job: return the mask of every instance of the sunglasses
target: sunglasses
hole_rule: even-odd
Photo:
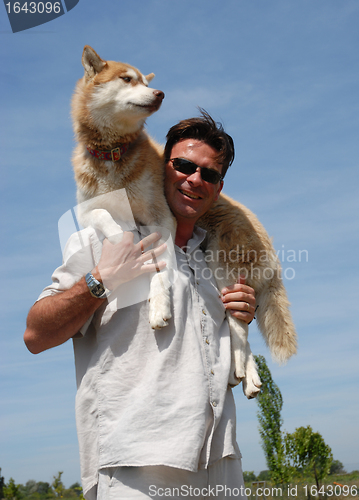
[[[172,162],[173,167],[175,170],[187,175],[191,175],[195,173],[199,167],[202,180],[212,184],[216,184],[223,179],[222,175],[217,170],[205,167],[201,167],[194,163],[188,160],[181,158],[174,158],[167,160]]]

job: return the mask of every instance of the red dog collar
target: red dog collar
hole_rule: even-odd
[[[91,155],[92,155],[98,159],[106,161],[111,161],[115,162],[120,160],[123,154],[128,150],[129,144],[130,143],[126,143],[122,144],[118,147],[111,150],[103,151],[96,150],[89,147],[87,147],[87,149]]]

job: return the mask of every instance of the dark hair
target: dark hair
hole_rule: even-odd
[[[202,116],[183,120],[171,127],[166,137],[167,141],[165,147],[165,157],[166,161],[170,158],[171,152],[174,145],[179,142],[186,139],[195,139],[204,142],[218,151],[217,161],[222,165],[222,176],[223,178],[228,168],[233,162],[235,153],[233,140],[231,136],[224,131],[222,124],[216,123],[208,113],[200,107],[199,109]]]

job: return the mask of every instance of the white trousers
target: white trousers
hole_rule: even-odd
[[[227,457],[218,461],[207,469],[201,469],[197,473],[165,466],[123,467],[108,468],[100,470],[97,488],[97,500],[137,500],[152,499],[157,500],[166,499],[181,500],[187,498],[202,500],[212,499],[221,500],[236,499],[247,500],[244,490],[243,473],[240,459],[232,459]]]

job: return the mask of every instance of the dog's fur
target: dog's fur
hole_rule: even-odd
[[[141,226],[159,226],[168,229],[173,237],[175,233],[175,222],[163,194],[163,149],[144,132],[145,119],[160,108],[164,93],[147,87],[154,74],[144,76],[135,68],[126,64],[110,61],[103,61],[90,46],[85,46],[82,58],[85,74],[83,78],[78,81],[72,102],[72,114],[76,138],[78,143],[73,156],[73,162],[76,182],[80,222],[85,226],[90,225],[101,230],[112,242],[118,241],[119,228],[115,220],[125,220],[132,215]],[[169,289],[169,282],[165,272],[154,274],[151,283],[150,323],[153,328],[165,327],[171,315]],[[96,158],[89,153],[87,147],[102,151],[111,150],[125,143],[130,143],[129,148],[119,161],[104,161]],[[118,198],[108,193],[125,188],[132,212],[132,214],[124,213],[124,206],[118,202]]]
[[[162,148],[144,132],[145,119],[159,108],[164,96],[162,92],[147,87],[154,75],[143,76],[136,68],[122,63],[102,60],[91,47],[85,45],[82,60],[86,75],[78,82],[72,101],[72,113],[76,138],[78,143],[73,156],[78,201],[81,205],[80,220],[83,225],[91,225],[99,229],[110,239],[119,229],[115,221],[127,218],[122,207],[105,195],[115,190],[125,188],[135,220],[142,225],[157,225],[167,228],[174,238],[176,225],[165,199],[163,191],[164,161]],[[256,316],[259,327],[274,358],[282,363],[296,352],[296,334],[288,308],[289,304],[280,275],[280,265],[268,235],[253,213],[244,206],[221,194],[219,199],[198,224],[208,231],[205,250],[209,266],[215,274],[219,288],[235,284],[241,272],[247,275],[246,283],[255,289],[258,307]],[[260,389],[261,384],[247,339],[248,329],[245,323],[234,318],[228,313],[232,346],[232,364],[230,382],[234,385],[242,380],[244,393],[249,397],[255,397]],[[162,284],[168,282],[165,273],[155,273],[151,283],[150,322],[153,328],[163,328],[171,316],[168,287]],[[124,143],[130,143],[128,150],[118,162],[106,161],[95,158],[88,152],[87,147],[99,150],[111,150]]]
[[[264,228],[257,218],[248,208],[225,195],[221,194],[218,200],[212,207],[198,222],[200,226],[207,230],[206,259],[216,278],[219,289],[234,284],[240,274],[246,276],[246,284],[254,288],[256,295],[256,303],[258,307],[256,313],[257,324],[271,352],[273,358],[280,363],[286,362],[296,351],[296,331],[289,310],[289,303],[281,277],[281,269],[279,261],[271,242]],[[244,393],[249,397],[255,397],[258,393],[261,385],[257,372],[255,363],[247,339],[248,332],[247,325],[227,313],[227,317],[231,331],[232,351],[232,367],[230,377],[230,383],[234,384],[242,379]]]

